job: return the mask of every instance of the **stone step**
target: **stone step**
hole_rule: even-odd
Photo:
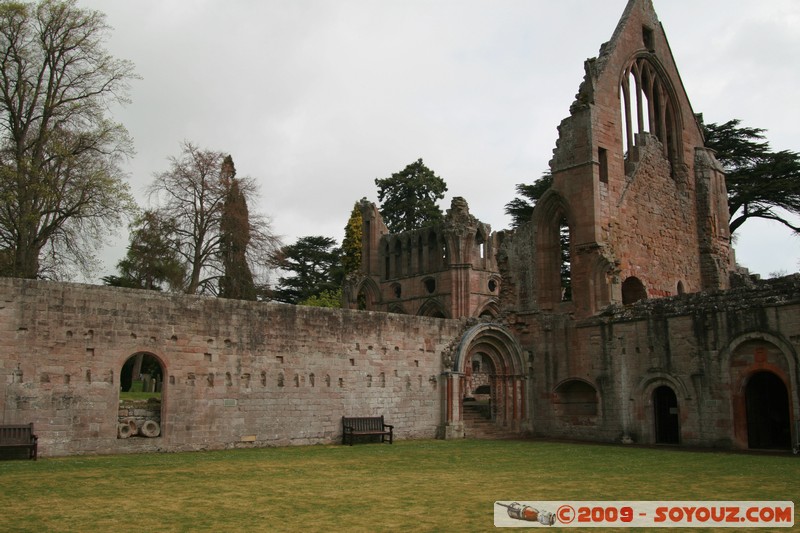
[[[463,406],[462,419],[464,423],[465,438],[494,440],[515,438],[519,435],[515,433],[496,425],[493,421],[487,418],[483,414],[483,408],[486,406],[465,403]]]

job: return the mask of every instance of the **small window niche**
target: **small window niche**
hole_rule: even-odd
[[[643,42],[644,46],[648,51],[653,52],[655,51],[654,40],[654,33],[652,29],[644,25],[642,29]]]
[[[604,148],[598,148],[598,156],[599,174],[599,178],[600,182],[607,184],[608,182],[608,151]]]

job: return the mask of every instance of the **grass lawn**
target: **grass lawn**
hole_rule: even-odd
[[[332,445],[163,454],[72,457],[0,462],[0,530],[5,531],[261,531],[493,531],[493,501],[504,500],[790,500],[800,503],[800,457],[789,455],[756,455],[529,441],[400,441],[393,444]]]

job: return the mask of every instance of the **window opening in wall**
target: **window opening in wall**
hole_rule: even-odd
[[[635,277],[629,277],[624,280],[622,284],[622,300],[624,305],[629,305],[641,300],[647,299],[647,293],[642,281]]]
[[[427,248],[428,256],[428,270],[433,271],[438,270],[440,266],[439,257],[437,253],[438,245],[438,240],[436,234],[433,232],[431,232],[428,237],[428,244]]]
[[[400,241],[396,241],[394,246],[395,266],[394,278],[398,278],[402,276],[402,245]]]
[[[675,108],[670,95],[668,83],[660,75],[656,67],[648,57],[641,56],[635,59],[625,70],[620,84],[620,104],[623,144],[626,161],[630,156],[632,149],[638,142],[636,134],[650,133],[661,141],[663,148],[663,154],[673,165],[681,159],[677,146],[679,139],[678,125],[674,116]]]
[[[572,301],[571,272],[571,253],[570,248],[571,242],[571,232],[566,218],[562,216],[559,225],[560,261],[561,300],[562,301]]]
[[[427,292],[430,294],[434,293],[436,289],[436,283],[434,279],[432,278],[428,278],[423,281],[423,282]]]
[[[653,30],[643,25],[642,31],[643,41],[644,46],[647,50],[652,52],[655,50],[654,43],[654,34]]]
[[[497,281],[493,279],[490,279],[488,283],[488,288],[490,292],[495,292],[497,288]]]
[[[480,261],[480,266],[483,267],[483,262],[486,258],[486,245],[484,237],[480,231],[477,231],[475,238],[475,244],[477,249],[478,257]]]
[[[678,295],[682,295],[685,293],[685,289],[683,284],[682,281],[678,281],[677,286],[677,293]]]
[[[390,279],[391,275],[390,270],[391,258],[389,252],[389,246],[387,242],[384,248],[384,279]]]
[[[372,271],[371,260],[371,240],[370,225],[370,221],[364,221],[362,240],[364,244],[363,260],[363,264],[367,266],[366,271],[370,272]]]
[[[608,183],[608,161],[607,150],[603,148],[598,148],[599,179],[603,183]]]
[[[165,372],[160,360],[151,354],[141,352],[133,355],[127,359],[120,370],[120,381],[119,408],[116,412],[117,420],[117,437],[123,439],[134,437],[142,437],[151,438],[160,436],[161,432],[162,406],[162,399]]]
[[[396,283],[392,285],[392,291],[394,295],[395,298],[401,298],[402,292],[402,288],[400,284]]]

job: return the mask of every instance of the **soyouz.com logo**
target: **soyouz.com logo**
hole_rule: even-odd
[[[755,527],[783,527],[790,528],[794,526],[794,503],[790,501],[496,501],[494,507],[494,526],[499,527],[702,527],[750,528]]]

